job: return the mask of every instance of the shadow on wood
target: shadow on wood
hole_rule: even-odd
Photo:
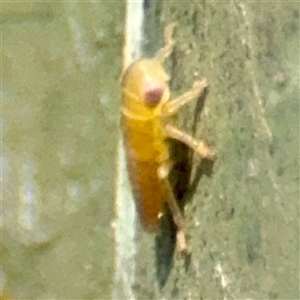
[[[174,164],[169,177],[181,211],[183,212],[185,204],[190,201],[202,176],[205,175],[210,176],[212,172],[213,162],[203,159],[196,168],[194,177],[191,181],[192,162],[193,154],[186,145],[176,140],[170,139],[171,159]],[[167,281],[173,266],[174,260],[174,253],[176,245],[176,226],[174,222],[170,211],[166,204],[166,209],[164,214],[161,219],[160,228],[159,232],[156,238],[155,255],[156,253],[156,275],[160,288],[164,287]],[[207,92],[198,99],[193,120],[192,132],[195,133],[196,131],[197,124],[200,120],[200,114],[204,106],[205,99]],[[191,260],[191,256],[185,257],[185,270],[188,271]]]

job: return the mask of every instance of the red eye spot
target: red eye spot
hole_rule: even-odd
[[[152,82],[153,83],[148,83],[144,94],[146,104],[150,107],[153,107],[157,105],[160,101],[163,95],[163,87],[159,85],[155,82],[154,83]]]

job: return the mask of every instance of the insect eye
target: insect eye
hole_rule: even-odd
[[[163,93],[164,91],[162,87],[156,84],[150,84],[146,89],[144,95],[145,102],[149,107],[153,107],[157,105],[160,101],[163,95]]]

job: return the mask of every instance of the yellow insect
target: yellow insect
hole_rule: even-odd
[[[190,90],[175,99],[170,100],[170,90],[168,84],[169,78],[162,65],[164,61],[172,52],[174,45],[172,37],[174,26],[173,24],[165,28],[165,46],[159,50],[153,59],[141,59],[132,63],[124,72],[121,83],[122,91],[121,124],[127,160],[127,168],[141,223],[144,229],[149,232],[153,232],[158,226],[160,217],[163,213],[164,205],[168,204],[177,228],[177,250],[181,253],[188,253],[185,236],[183,231],[184,219],[179,208],[168,177],[172,164],[170,157],[170,153],[166,139],[170,138],[178,140],[188,146],[204,158],[211,159],[215,158],[214,152],[209,149],[204,142],[195,139],[172,124],[172,116],[176,114],[181,107],[190,101],[199,97],[207,87],[207,80],[203,78],[195,82]]]

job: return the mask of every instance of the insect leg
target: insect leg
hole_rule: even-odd
[[[169,137],[180,141],[185,144],[192,149],[202,157],[208,159],[213,160],[217,159],[215,154],[206,144],[203,140],[197,140],[195,139],[187,133],[183,131],[172,125],[166,125],[164,129],[165,134]]]
[[[177,227],[176,238],[176,245],[177,253],[187,255],[189,254],[189,252],[186,241],[184,231],[183,233],[184,222],[184,218],[182,214],[178,205],[168,178],[170,170],[170,165],[166,164],[162,164],[158,171],[158,175],[165,187],[167,191],[168,199],[168,205],[170,209],[174,222]]]
[[[164,34],[164,38],[165,46],[159,50],[157,52],[154,58],[154,59],[160,61],[158,62],[163,63],[165,59],[169,57],[173,50],[173,48],[175,44],[175,42],[172,37],[173,31],[174,31],[175,23],[171,23],[173,24],[169,24],[165,29]]]
[[[175,99],[171,101],[165,103],[162,111],[163,115],[169,116],[174,114],[183,106],[192,100],[193,100],[199,97],[204,91],[207,86],[207,82],[205,78],[202,78],[202,79],[195,82],[190,90],[179,96]]]

